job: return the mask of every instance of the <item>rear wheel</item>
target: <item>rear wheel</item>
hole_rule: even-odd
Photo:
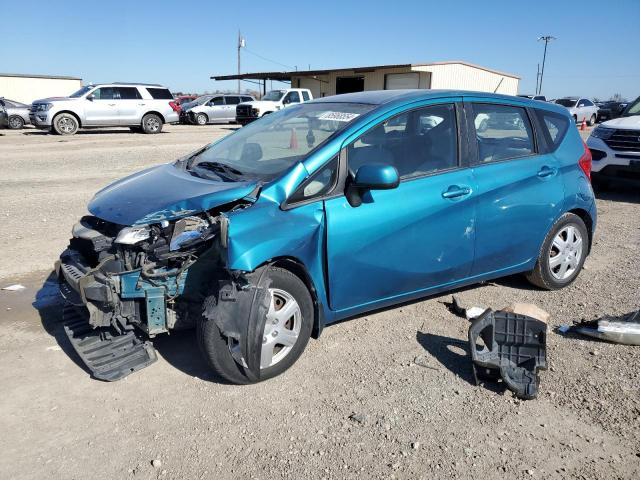
[[[595,114],[593,114],[588,122],[589,126],[591,126],[595,125],[597,117]]]
[[[260,381],[277,376],[293,365],[303,352],[310,337],[313,323],[313,305],[311,297],[304,283],[296,276],[287,270],[270,266],[266,274],[270,301],[262,337],[262,346],[260,364]],[[244,362],[239,343],[223,334],[215,321],[202,317],[198,326],[198,336],[201,349],[211,368],[219,375],[231,383],[246,384],[251,382],[247,376]]]
[[[150,113],[145,115],[142,119],[141,128],[145,134],[156,134],[161,132],[163,124],[162,119],[156,114]]]
[[[54,117],[53,122],[53,129],[57,134],[64,135],[72,135],[76,133],[79,127],[79,123],[77,119],[72,115],[68,113],[60,113]]]
[[[198,113],[196,116],[196,121],[197,125],[206,125],[208,122],[208,117],[206,114],[202,113]]]
[[[8,123],[8,127],[11,129],[22,129],[24,126],[24,120],[19,116],[14,116],[16,115],[9,117]]]
[[[527,274],[528,281],[543,289],[552,290],[563,288],[569,285],[576,279],[582,268],[587,255],[589,238],[587,229],[583,220],[575,214],[566,213],[558,220],[548,234],[539,253],[538,259],[533,270]]]

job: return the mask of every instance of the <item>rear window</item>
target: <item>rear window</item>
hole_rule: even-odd
[[[155,99],[161,99],[172,100],[173,96],[169,90],[165,88],[147,88],[147,90],[154,100]]]
[[[568,129],[570,122],[568,117],[557,113],[538,109],[534,109],[540,125],[541,125],[542,135],[543,139],[547,145],[547,151],[554,151],[562,141]]]

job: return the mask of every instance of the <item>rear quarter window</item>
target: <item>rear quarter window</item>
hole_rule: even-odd
[[[173,100],[173,96],[169,90],[165,88],[147,88],[148,93],[150,94],[153,99],[160,99]]]
[[[550,152],[556,150],[566,135],[570,122],[569,118],[567,116],[557,113],[539,109],[535,109],[535,112],[542,131],[542,138],[547,147],[547,151]]]

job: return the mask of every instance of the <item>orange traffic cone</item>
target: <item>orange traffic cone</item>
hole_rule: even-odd
[[[580,130],[582,131],[586,130],[586,119],[583,119],[582,123],[581,124]]]
[[[297,138],[296,129],[292,128],[291,132],[290,143],[289,149],[295,150],[298,149],[298,142]]]

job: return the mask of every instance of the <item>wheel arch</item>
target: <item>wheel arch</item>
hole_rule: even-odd
[[[79,128],[82,127],[82,122],[78,114],[70,110],[61,110],[54,115],[53,118],[52,122],[55,122],[55,119],[61,114],[62,114],[66,113],[72,115],[76,120],[78,122]]]
[[[581,218],[587,228],[588,236],[589,236],[588,241],[588,254],[591,250],[594,233],[593,229],[594,225],[593,219],[588,211],[584,209],[580,208],[575,208],[566,212],[571,213],[576,215]]]
[[[154,114],[160,117],[161,120],[163,124],[166,124],[166,121],[164,116],[159,112],[155,110],[151,110],[144,113],[142,117],[141,122],[144,117],[149,114]]]
[[[266,265],[275,266],[287,270],[302,280],[311,295],[314,307],[314,314],[312,334],[312,338],[316,339],[320,337],[325,324],[324,317],[323,305],[311,276],[306,266],[297,258],[286,256],[271,259],[260,266]]]

